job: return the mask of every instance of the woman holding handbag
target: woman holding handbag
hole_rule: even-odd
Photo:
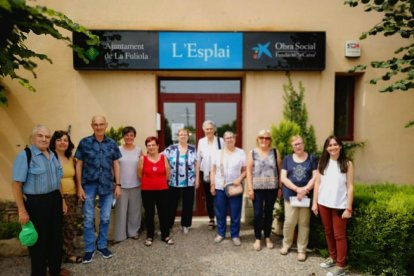
[[[252,247],[257,251],[261,251],[261,244],[262,232],[263,230],[267,249],[272,249],[274,245],[270,237],[273,218],[273,210],[277,195],[277,191],[279,179],[279,169],[281,166],[281,160],[275,148],[271,148],[272,137],[269,130],[260,130],[256,139],[257,147],[250,152],[247,161],[247,172],[248,194],[249,198],[253,201],[254,217],[254,225],[255,241]]]
[[[237,246],[241,246],[240,235],[240,225],[242,205],[243,187],[243,183],[242,182],[246,175],[246,155],[242,149],[235,147],[236,138],[234,133],[230,131],[226,131],[223,136],[224,140],[224,148],[216,153],[213,159],[210,180],[211,178],[211,193],[215,198],[214,202],[217,221],[217,235],[214,241],[219,244],[225,237],[226,229],[226,221],[227,211],[229,210],[231,219],[230,232],[233,243]]]

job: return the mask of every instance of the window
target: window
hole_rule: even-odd
[[[337,75],[335,78],[335,95],[334,118],[334,134],[338,137],[344,140],[352,141],[354,137],[354,102],[355,90],[356,76],[344,75]]]

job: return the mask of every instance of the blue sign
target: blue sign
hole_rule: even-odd
[[[198,32],[159,32],[159,67],[162,71],[164,69],[181,70],[199,69],[214,70],[239,70],[243,68],[243,40],[242,33]]]

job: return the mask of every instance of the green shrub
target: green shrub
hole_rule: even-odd
[[[6,222],[0,221],[0,239],[8,239],[12,238],[17,237],[21,229],[21,227],[19,223],[15,221],[10,222]]]
[[[358,270],[376,275],[406,275],[408,270],[413,268],[409,266],[414,262],[414,186],[399,186],[388,184],[383,185],[355,185],[354,206],[354,211],[353,218],[349,221],[347,234],[348,238],[348,264]],[[319,225],[313,225],[311,229],[311,238],[320,236],[322,229]],[[324,241],[318,241],[317,247],[322,248],[326,247]]]

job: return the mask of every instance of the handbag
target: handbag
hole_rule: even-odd
[[[238,185],[236,185],[231,182],[232,183],[229,183],[225,184],[225,192],[228,197],[233,197],[238,196],[242,194],[243,194],[243,186],[242,184]]]
[[[221,173],[223,177],[224,181],[224,190],[227,197],[233,197],[241,195],[244,192],[243,185],[241,182],[240,185],[236,185],[232,182],[230,182],[226,183],[224,171],[223,158],[224,160],[224,150],[222,150],[221,153],[221,163],[220,165]]]

